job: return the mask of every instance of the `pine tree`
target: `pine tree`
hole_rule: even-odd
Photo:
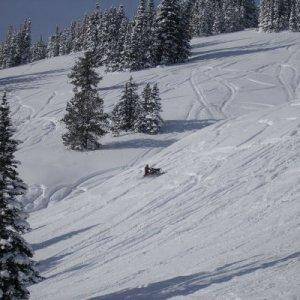
[[[243,24],[243,9],[239,0],[223,0],[224,20],[225,32],[233,32],[238,31],[244,29]]]
[[[213,24],[216,22],[220,22],[224,23],[223,19],[219,21],[216,20],[215,9],[216,5],[222,6],[222,2],[220,0],[216,0],[214,3],[210,0],[196,0],[192,10],[191,27],[192,36],[208,36],[212,34],[213,32]]]
[[[26,186],[19,177],[17,170],[18,163],[15,159],[14,154],[17,150],[17,146],[19,142],[13,139],[14,130],[9,117],[10,111],[5,92],[0,107],[0,217],[0,298],[5,300],[14,299],[29,299],[29,293],[26,287],[30,284],[35,283],[42,279],[34,267],[34,263],[31,259],[33,255],[31,248],[20,235],[29,230],[29,225],[26,220],[27,216],[23,210],[22,204],[18,201],[18,197],[24,194],[26,190]]]
[[[61,33],[60,40],[59,55],[66,55],[70,53],[71,53],[72,49],[72,40],[70,38],[70,33],[68,28],[65,28]]]
[[[190,44],[189,37],[185,22],[184,22],[181,10],[180,1],[178,0],[163,0],[159,6],[155,24],[156,24],[154,32],[154,40],[155,58],[156,64],[171,64],[181,62],[187,60],[190,53]]]
[[[119,71],[123,70],[122,54],[124,49],[125,38],[126,36],[128,24],[128,20],[125,14],[124,6],[120,6],[117,10],[114,11],[113,19],[113,23],[109,27],[110,29],[108,35],[110,36],[106,51],[105,61],[104,62],[106,67],[106,71]]]
[[[108,10],[104,11],[101,18],[101,22],[100,26],[98,30],[98,45],[95,51],[95,59],[98,67],[109,63],[109,59],[108,57],[110,54],[110,48],[112,44],[113,43],[111,42],[116,40],[115,34],[117,29],[116,23],[118,23],[117,18],[117,9],[113,7]]]
[[[273,0],[262,0],[260,6],[259,23],[259,27],[260,31],[271,32],[273,29],[273,14],[274,16],[273,7]]]
[[[79,43],[80,24],[80,22],[75,21],[71,23],[69,30],[68,42],[67,42],[70,46],[71,52],[76,52],[81,50],[82,49],[80,44]]]
[[[246,28],[256,28],[258,25],[258,13],[259,15],[258,7],[255,1],[256,0],[242,0],[242,4],[244,13],[243,18],[243,27]]]
[[[41,60],[46,58],[47,54],[47,47],[44,41],[43,40],[42,35],[39,40],[34,44],[31,50],[31,62]]]
[[[147,66],[148,62],[147,54],[148,52],[148,41],[149,37],[148,32],[148,21],[146,7],[146,0],[140,0],[139,6],[133,22],[133,27],[132,27],[130,44],[127,50],[128,60],[128,64],[126,67],[131,70],[138,70],[143,69]]]
[[[160,115],[161,109],[161,101],[159,95],[159,89],[156,83],[152,89],[149,82],[144,89],[142,96],[142,100],[139,109],[137,118],[135,122],[135,131],[150,134],[157,134],[161,128],[163,123],[162,119]]]
[[[122,96],[119,102],[115,106],[112,112],[111,117],[112,123],[113,121],[112,131],[117,134],[121,131],[133,131],[135,128],[135,124],[138,117],[140,105],[140,99],[137,93],[137,86],[132,77],[130,79],[125,85]]]
[[[18,49],[20,58],[19,59],[19,64],[25,64],[31,61],[31,56],[30,58],[31,52],[31,23],[30,19],[27,19],[21,27],[19,32],[18,35]]]
[[[95,53],[98,46],[100,42],[100,32],[99,34],[101,23],[101,19],[102,17],[99,9],[97,7],[88,18],[86,33],[86,43],[85,48],[87,51],[91,51]]]
[[[87,31],[89,19],[89,15],[85,15],[83,21],[78,25],[77,32],[76,42],[74,48],[75,49],[77,49],[73,51],[79,51],[86,50],[87,48],[88,41],[87,40]]]
[[[50,57],[54,57],[59,56],[60,52],[61,34],[61,32],[58,26],[57,25],[55,34],[50,37],[48,45],[47,56]]]
[[[131,60],[130,54],[131,44],[131,40],[133,23],[132,21],[130,22],[128,22],[124,39],[123,49],[121,53],[121,61],[122,69],[127,69],[130,64]]]
[[[155,7],[154,0],[148,0],[146,7],[146,11],[147,17],[148,26],[149,28],[153,28],[155,20],[156,11]]]
[[[192,38],[191,24],[192,20],[193,9],[195,5],[196,0],[186,0],[186,1],[183,6],[182,11],[183,27],[184,32],[185,30],[185,35],[188,40],[191,40]]]
[[[225,22],[223,9],[222,2],[218,1],[217,0],[215,4],[214,15],[214,21],[212,29],[213,34],[219,34],[225,32]]]
[[[299,4],[299,0],[297,0],[298,6],[295,6],[296,10],[294,10],[294,6],[295,0],[262,0],[261,6],[260,6],[259,27],[261,31],[270,32],[276,32],[289,29],[291,17],[291,15],[293,19],[299,16]]]
[[[4,43],[0,43],[0,69],[4,68],[4,60],[5,62],[4,57]]]
[[[146,67],[151,67],[155,66],[155,62],[154,35],[155,23],[156,9],[154,4],[154,0],[148,0],[148,2],[146,6],[146,12],[147,24],[146,31],[145,35],[149,37],[148,38],[145,45],[146,51],[146,61],[147,59]]]
[[[14,30],[12,26],[10,26],[7,32],[6,37],[4,44],[3,50],[4,54],[4,60],[3,67],[6,68],[13,67],[17,65],[17,35]]]
[[[285,30],[289,29],[289,21],[291,12],[292,4],[292,2],[295,0],[282,0],[278,1],[279,20],[278,32],[279,31]]]
[[[94,60],[92,52],[86,52],[84,56],[75,64],[69,77],[74,87],[74,96],[67,105],[67,112],[62,121],[66,124],[67,132],[63,136],[63,141],[66,146],[73,150],[94,150],[100,147],[98,140],[98,138],[106,134],[107,126],[107,116],[103,111],[103,99],[100,98],[97,91],[97,85],[101,79],[94,70]]]
[[[291,5],[291,11],[289,21],[289,29],[290,31],[299,32],[300,30],[300,0],[293,0],[292,4]]]

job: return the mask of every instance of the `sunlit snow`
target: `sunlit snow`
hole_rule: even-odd
[[[108,135],[102,140],[103,150],[89,152],[66,151],[60,139],[64,129],[61,120],[68,100],[72,97],[72,89],[67,76],[78,54],[50,59],[15,68],[0,70],[0,85],[8,88],[14,123],[17,127],[17,138],[23,141],[16,157],[23,163],[20,169],[21,176],[30,186],[28,197],[24,199],[27,210],[32,211],[29,221],[33,230],[25,237],[32,243],[44,281],[30,288],[32,299],[179,299],[187,297],[195,299],[296,299],[300,294],[299,281],[300,232],[299,227],[300,197],[300,33],[283,33],[265,34],[254,31],[245,31],[193,40],[193,55],[188,63],[162,67],[131,73],[141,91],[147,82],[158,83],[161,91],[165,127],[160,135],[125,134],[119,137]],[[103,77],[98,90],[104,99],[106,112],[110,111],[119,98],[124,84],[130,76],[129,72],[105,74],[100,67],[99,72]],[[157,178],[143,178],[142,169],[146,163],[162,168],[167,173]]]

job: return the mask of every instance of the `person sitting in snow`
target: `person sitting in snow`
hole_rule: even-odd
[[[159,168],[152,168],[147,164],[145,167],[144,172],[144,176],[155,175],[156,175],[161,173],[161,169]]]

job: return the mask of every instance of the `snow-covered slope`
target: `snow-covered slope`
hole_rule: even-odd
[[[193,56],[187,64],[152,69],[133,73],[134,78],[142,88],[148,82],[158,82],[163,100],[164,117],[167,121],[164,133],[154,138],[148,136],[128,135],[118,139],[107,136],[103,141],[106,150],[83,154],[66,151],[61,142],[62,126],[60,120],[64,114],[66,103],[72,96],[72,87],[68,82],[67,75],[74,63],[75,55],[54,58],[24,66],[0,71],[0,85],[12,89],[11,100],[14,118],[19,130],[17,137],[24,141],[17,157],[22,161],[21,173],[31,187],[31,200],[27,208],[33,210],[48,206],[49,202],[59,201],[80,185],[91,179],[102,180],[135,163],[151,157],[165,147],[196,130],[217,120],[225,119],[282,104],[300,97],[299,77],[300,63],[300,35],[295,33],[265,34],[249,31],[193,40]],[[129,73],[119,73],[105,74],[100,68],[99,72],[105,76],[99,88],[105,100],[106,111],[110,111],[120,95],[124,82],[130,77]]]
[[[87,153],[70,152],[63,148],[60,137],[63,129],[59,121],[72,94],[67,77],[76,55],[48,60],[21,67],[0,71],[0,83],[12,89],[11,100],[14,118],[18,127],[18,137],[24,141],[17,157],[22,161],[21,174],[31,186],[27,209],[38,210],[31,214],[30,220],[33,231],[26,236],[33,244],[43,275],[48,279],[31,287],[32,299],[150,299],[179,298],[190,295],[201,299],[230,298],[291,298],[299,296],[299,264],[300,134],[300,33],[261,34],[250,31],[193,40],[193,58],[186,64],[158,68],[132,73],[141,88],[147,82],[158,82],[161,89],[166,127],[160,136],[126,135],[117,138],[108,136],[103,140],[104,150]],[[125,73],[105,74],[100,89],[109,111],[117,100],[123,85],[131,74]],[[157,178],[142,179],[141,169],[146,162],[162,167],[168,173]]]
[[[32,214],[31,223],[34,229],[28,236],[38,254],[46,280],[32,288],[33,299],[86,299],[102,295],[99,299],[166,299],[173,296],[195,294],[199,296],[233,298],[286,298],[299,295],[299,243],[300,175],[299,153],[300,141],[300,102],[272,108],[266,111],[228,121],[223,121],[187,137],[154,156],[151,161],[160,165],[167,173],[157,178],[143,179],[137,170],[143,164],[138,164],[81,195],[74,195],[47,209]]]

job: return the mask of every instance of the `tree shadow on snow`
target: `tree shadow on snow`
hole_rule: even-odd
[[[162,133],[182,133],[188,131],[200,130],[215,123],[220,120],[211,119],[208,119],[204,120],[169,120],[165,121],[164,127],[162,129]]]
[[[89,227],[74,231],[67,233],[57,237],[55,237],[46,241],[39,243],[35,244],[31,244],[31,246],[35,252],[36,251],[45,248],[57,243],[68,239],[71,238],[76,235],[84,232],[87,231],[92,228],[98,226],[96,225],[92,225],[94,226],[89,226]]]
[[[236,39],[228,40],[222,40],[219,35],[219,38],[217,38],[214,40],[206,42],[200,42],[196,44],[193,44],[191,45],[192,49],[196,49],[201,48],[213,46],[221,44],[224,45],[222,44],[228,43],[235,42],[243,40],[247,40],[247,38]],[[208,38],[204,36],[203,36],[200,38]],[[210,35],[209,37],[211,37]]]
[[[162,148],[167,147],[179,140],[175,138],[164,140],[158,140],[160,134],[181,133],[189,131],[196,131],[213,124],[219,120],[209,119],[205,120],[167,120],[164,125],[159,135],[155,135],[152,139],[150,134],[145,138],[141,138],[122,141],[111,142],[106,144],[101,147],[101,149],[111,150],[112,149],[127,149],[150,148]]]
[[[147,138],[144,139],[142,138],[138,139],[128,140],[126,141],[112,142],[102,146],[102,149],[124,149],[128,148],[128,149],[149,148],[156,148],[167,147],[177,141],[176,139],[162,140],[158,140]]]
[[[44,272],[50,269],[55,267],[61,260],[71,254],[73,253],[67,253],[65,254],[59,255],[47,258],[47,259],[39,261],[37,265],[39,272]]]
[[[59,255],[47,258],[47,259],[39,261],[37,264],[37,267],[40,273],[45,272],[55,267],[66,257],[72,254],[73,254],[73,252],[69,252],[69,253]],[[80,263],[70,268],[58,273],[56,273],[50,276],[45,278],[46,280],[49,279],[59,276],[63,274],[70,273],[81,270],[91,265],[90,263]]]
[[[145,287],[135,288],[121,291],[97,297],[91,298],[89,300],[123,300],[128,299],[148,300],[152,299],[159,300],[163,300],[178,296],[186,296],[208,287],[213,284],[217,284],[227,282],[234,278],[249,274],[259,270],[270,268],[280,264],[287,263],[292,259],[296,259],[300,256],[300,252],[296,252],[282,258],[265,261],[256,261],[242,265],[238,262],[232,263],[218,268],[211,272],[201,272],[186,276],[181,276],[166,280],[150,284]]]
[[[188,60],[188,63],[192,63],[203,60],[213,59],[217,59],[231,57],[235,57],[248,54],[264,52],[288,47],[289,46],[293,44],[278,45],[262,48],[266,45],[264,44],[252,44],[254,45],[250,45],[241,47],[235,47],[219,49],[210,50],[204,51],[194,52],[192,57]]]
[[[68,239],[71,238],[76,235],[87,231],[92,228],[97,226],[98,225],[93,225],[82,229],[70,232],[43,242],[36,244],[30,244],[34,251],[35,251],[48,247],[57,243]],[[63,259],[73,253],[67,253],[65,254],[59,255],[47,258],[38,262],[37,266],[40,272],[44,272],[56,266]],[[49,280],[49,278],[57,276],[57,274],[48,278]],[[69,271],[73,271],[73,267],[72,269],[68,270]]]
[[[4,88],[8,90],[13,89],[13,90],[24,89],[31,89],[38,86],[40,86],[43,84],[36,84],[36,80],[37,81],[51,77],[54,77],[63,73],[66,72],[66,69],[59,69],[55,70],[40,72],[29,74],[19,75],[15,76],[11,76],[5,77],[0,79],[0,89],[4,89]]]

